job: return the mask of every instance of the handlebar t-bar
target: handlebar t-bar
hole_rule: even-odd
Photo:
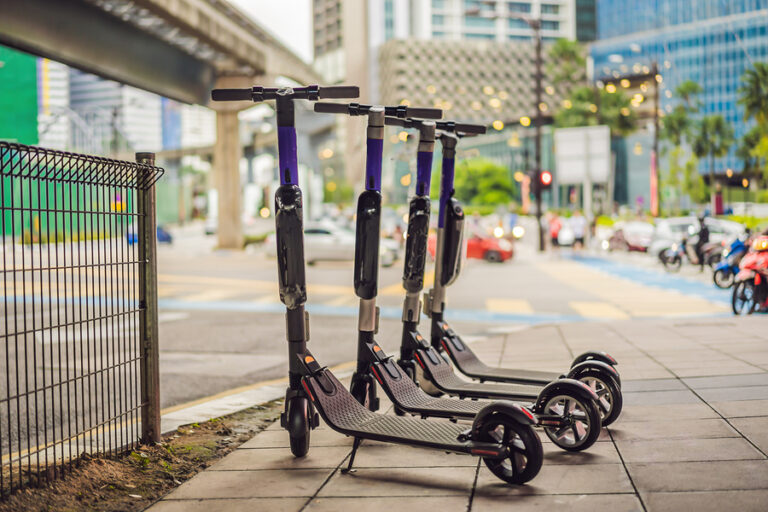
[[[452,121],[435,121],[436,129],[451,132],[459,132],[467,134],[482,134],[486,133],[487,128],[483,125],[464,123],[456,123]],[[409,128],[415,128],[421,125],[423,121],[419,119],[414,119],[410,118],[406,119],[401,119],[393,117],[385,117],[385,125],[398,126]]]
[[[324,113],[346,114],[351,116],[362,115],[366,115],[374,105],[370,105],[355,103],[339,103],[319,102],[314,105],[315,112]],[[412,116],[430,119],[440,119],[442,116],[442,110],[433,108],[417,108],[402,106],[386,106],[384,108],[386,116],[395,116],[398,118],[404,118]]]
[[[213,101],[249,101],[260,102],[266,100],[276,99],[282,90],[285,96],[294,99],[298,99],[317,100],[321,98],[355,98],[359,97],[359,87],[355,86],[326,86],[310,85],[305,87],[285,88],[268,88],[257,86],[245,89],[213,89],[211,95]]]

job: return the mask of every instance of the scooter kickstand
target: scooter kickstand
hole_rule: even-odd
[[[362,442],[362,438],[355,437],[354,439],[353,448],[351,453],[349,462],[346,468],[342,468],[341,471],[342,474],[355,473],[357,470],[352,468],[357,451],[359,447]]]

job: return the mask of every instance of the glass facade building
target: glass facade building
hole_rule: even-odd
[[[737,103],[742,74],[756,62],[768,62],[768,0],[598,0],[598,39],[591,47],[590,53],[594,64],[594,77],[617,76],[646,72],[656,61],[661,75],[660,106],[662,112],[670,112],[676,102],[672,92],[683,81],[692,80],[700,84],[703,90],[699,98],[702,103],[701,114],[720,114],[734,127],[737,141],[752,125],[743,121],[743,108]],[[725,173],[727,167],[739,172],[744,164],[735,157],[735,144],[730,153],[715,163],[715,173]],[[700,168],[703,173],[709,169],[705,161]]]

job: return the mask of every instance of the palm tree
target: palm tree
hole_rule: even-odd
[[[759,126],[755,125],[742,137],[736,150],[736,155],[743,163],[743,172],[746,174],[753,174],[760,169],[761,158],[756,153],[755,149],[759,147],[763,135]],[[763,168],[763,176],[768,180],[768,168]]]
[[[747,70],[742,77],[742,85],[739,89],[740,98],[739,103],[744,106],[745,112],[745,121],[754,118],[758,124],[764,127],[768,124],[768,62],[755,62],[753,69]]]
[[[715,197],[714,168],[715,158],[719,158],[726,155],[734,143],[734,131],[732,126],[726,122],[725,118],[721,115],[712,115],[703,117],[698,124],[692,145],[694,152],[698,158],[709,157],[710,195],[710,210],[713,216],[715,211]]]

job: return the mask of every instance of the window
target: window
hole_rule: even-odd
[[[389,40],[394,38],[394,9],[393,0],[385,0],[384,8],[385,36],[385,40]]]
[[[516,18],[512,18],[508,20],[508,27],[511,29],[526,29],[529,27],[526,21],[522,19]]]
[[[508,5],[508,10],[512,12],[521,13],[531,13],[531,4],[522,2],[509,2]]]
[[[559,30],[559,21],[543,20],[541,22],[541,29],[544,30],[553,30],[555,31]]]
[[[436,25],[441,26],[445,24],[445,16],[441,15],[433,15],[432,18],[432,25]]]
[[[551,14],[555,15],[559,14],[559,5],[549,4],[542,4],[541,7],[541,13],[544,14]]]
[[[471,33],[466,33],[465,36],[468,39],[494,39],[494,34]]]
[[[466,16],[464,22],[465,27],[482,28],[487,28],[492,29],[495,24],[495,20],[490,18],[479,17],[473,16]]]
[[[446,6],[443,4],[445,4],[444,0],[432,0],[432,8],[435,9],[442,9]]]

